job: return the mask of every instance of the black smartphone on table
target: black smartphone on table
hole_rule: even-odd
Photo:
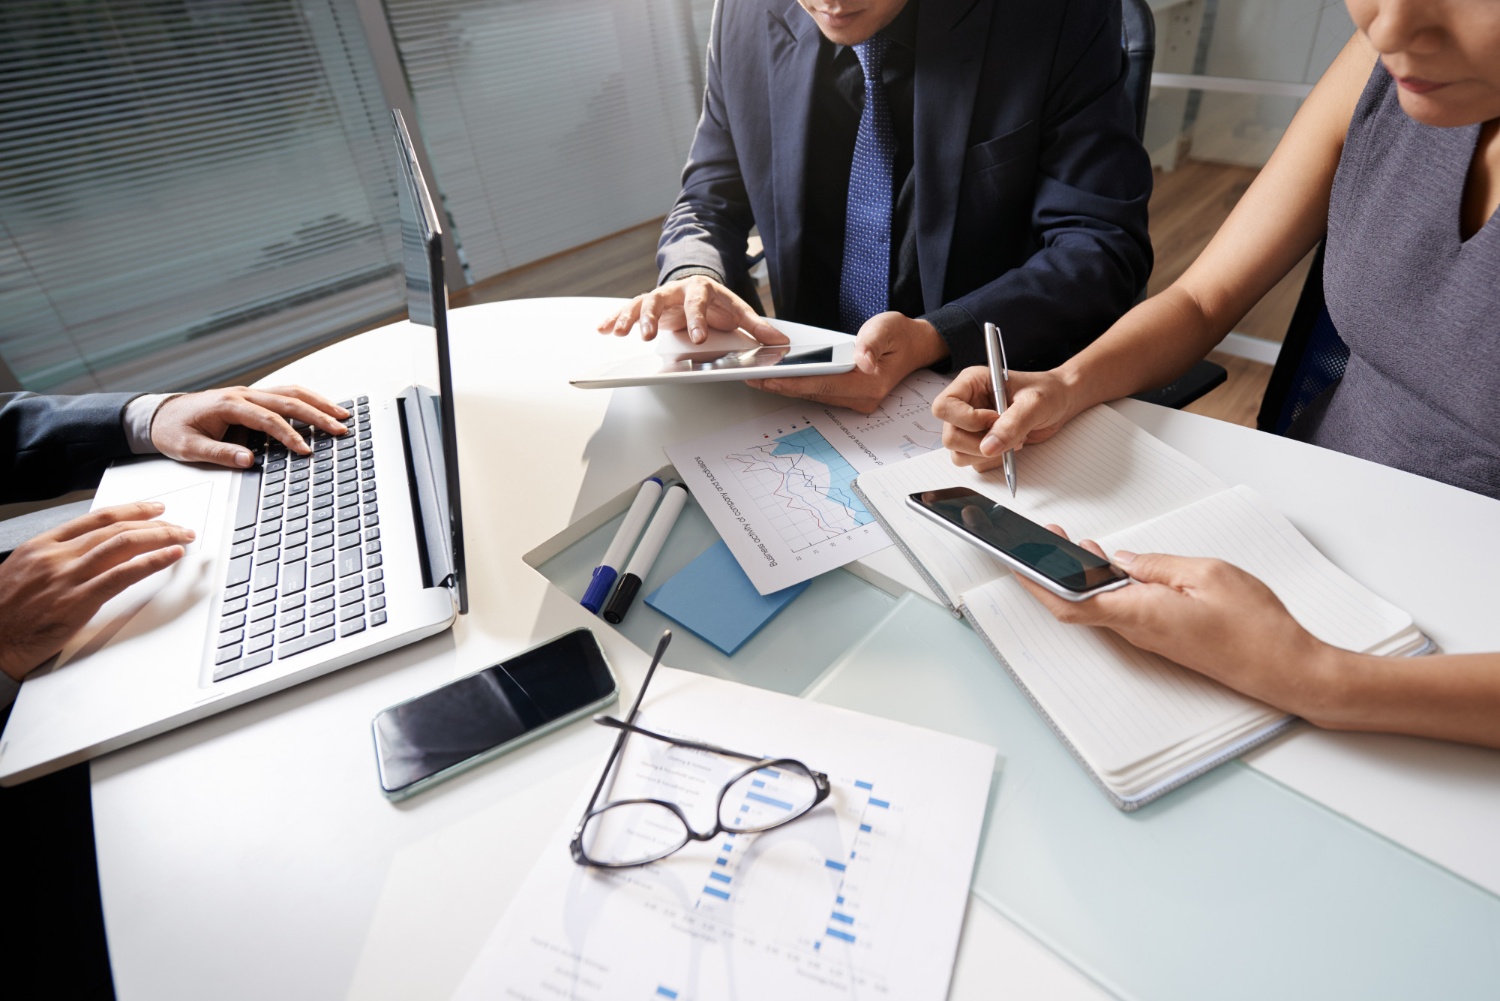
[[[372,725],[381,789],[391,799],[405,798],[610,704],[618,694],[615,679],[591,630],[581,628],[536,646],[503,662],[386,709],[374,718]]]
[[[958,487],[910,494],[906,503],[916,511],[992,554],[1015,572],[1060,597],[1075,602],[1131,583],[1130,577],[1118,567],[984,495],[965,488]]]

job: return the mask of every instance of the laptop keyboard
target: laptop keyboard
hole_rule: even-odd
[[[215,682],[307,652],[336,640],[382,626],[387,620],[379,519],[368,396],[339,404],[351,413],[345,435],[336,437],[296,421],[293,426],[313,448],[311,456],[292,453],[276,439],[257,433],[246,444],[257,453],[257,465],[243,474],[236,510],[228,572],[213,658]]]

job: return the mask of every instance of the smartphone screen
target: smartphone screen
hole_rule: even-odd
[[[909,494],[911,501],[1070,592],[1086,592],[1105,585],[1128,579],[1128,575],[1107,561],[1055,534],[1051,531],[978,493],[963,487]]]
[[[581,628],[492,667],[385,710],[375,718],[373,726],[382,787],[388,793],[396,793],[437,774],[596,705],[613,695],[616,685],[592,632]]]

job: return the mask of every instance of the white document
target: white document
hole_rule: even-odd
[[[769,594],[844,565],[890,545],[888,537],[850,487],[856,475],[941,448],[942,422],[931,416],[931,403],[949,380],[924,369],[906,378],[872,415],[814,403],[798,403],[768,415],[666,449],[666,453],[760,594]]]
[[[459,999],[504,998],[520,1001],[631,999],[890,999],[938,1001],[946,997],[994,767],[994,749],[967,740],[709,677],[661,668],[646,698],[639,723],[649,729],[749,753],[794,758],[829,776],[832,795],[802,818],[761,834],[719,835],[642,868],[607,870],[578,866],[570,857],[568,843],[593,781],[531,872],[454,996]],[[719,789],[746,766],[741,760],[679,748],[635,735],[627,740],[616,774],[599,801],[647,796],[681,804],[696,831],[712,830]]]

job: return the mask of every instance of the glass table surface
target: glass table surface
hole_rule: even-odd
[[[673,665],[964,736],[996,746],[1000,757],[972,891],[1113,993],[1130,998],[1373,997],[1500,998],[1500,898],[1235,761],[1128,815],[1113,808],[966,623],[916,594],[897,599],[842,570],[815,579],[809,588],[731,658],[679,628],[667,660]],[[579,595],[622,518],[618,515],[536,568],[566,593]],[[690,500],[642,591],[650,592],[719,538],[698,505]],[[642,649],[650,650],[669,620],[638,601],[619,628]]]

